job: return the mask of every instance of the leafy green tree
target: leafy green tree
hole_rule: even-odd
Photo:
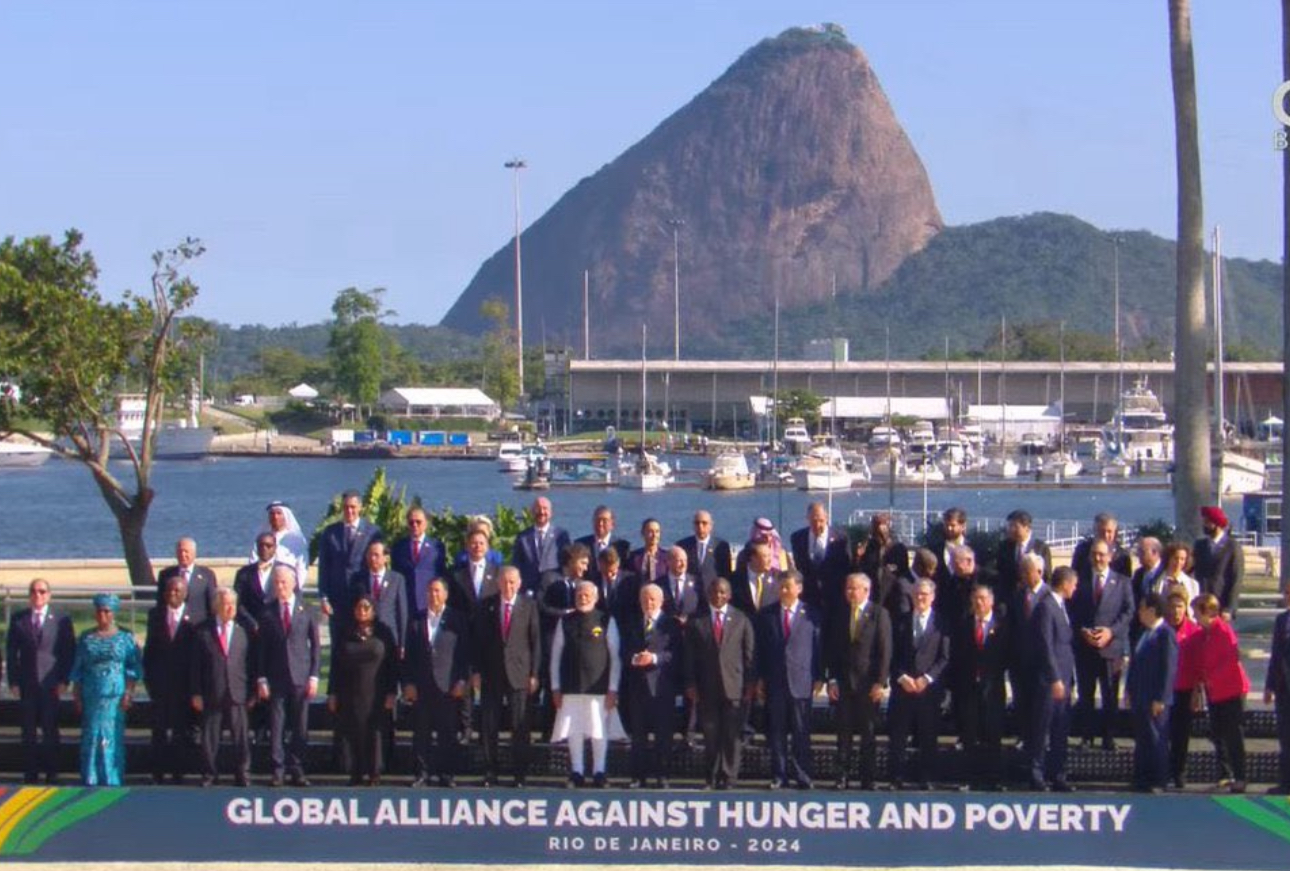
[[[332,306],[334,318],[331,328],[329,348],[334,384],[340,397],[353,403],[360,408],[373,406],[378,399],[381,386],[383,359],[383,335],[379,320],[393,313],[382,309],[383,287],[365,292],[351,286],[339,292]]]
[[[480,315],[495,325],[484,337],[482,353],[484,373],[484,392],[496,400],[501,408],[505,409],[514,405],[520,394],[516,359],[517,349],[514,331],[509,325],[509,306],[496,298],[484,301],[480,307]],[[532,371],[526,359],[526,373]]]
[[[150,298],[126,293],[119,302],[105,301],[96,290],[97,268],[91,252],[81,250],[83,236],[70,229],[60,244],[45,236],[16,241],[12,236],[0,243],[0,373],[21,389],[21,400],[0,402],[0,434],[19,433],[86,467],[116,520],[132,585],[145,586],[156,583],[143,535],[154,493],[151,480],[156,434],[162,422],[167,390],[174,390],[191,377],[191,365],[207,333],[202,322],[179,323],[176,318],[194,302],[198,288],[183,270],[205,251],[199,240],[188,238],[173,248],[154,253]],[[126,385],[141,386],[146,398],[142,440],[137,447],[126,440],[116,425],[115,396]],[[108,463],[113,443],[124,446],[131,478],[118,477]]]
[[[820,410],[825,398],[811,391],[802,389],[793,389],[779,393],[776,405],[777,418],[781,426],[792,418],[802,418],[809,427],[817,426],[821,418]]]

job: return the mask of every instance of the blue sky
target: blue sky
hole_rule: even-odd
[[[580,179],[597,171],[708,85],[754,43],[792,26],[836,21],[867,55],[928,170],[941,211],[951,225],[1043,210],[1072,213],[1105,228],[1145,229],[1173,238],[1175,225],[1172,113],[1165,0],[1086,0],[1077,4],[1022,0],[729,0],[725,2],[605,0],[365,2],[125,2],[6,0],[0,5],[0,235],[28,236],[80,227],[100,264],[103,293],[146,288],[152,251],[194,234],[210,249],[193,273],[202,287],[196,313],[230,323],[309,323],[325,319],[338,289],[384,286],[398,322],[437,323],[485,259],[511,238],[512,176],[501,164],[515,154],[529,161],[522,178],[523,223],[529,224]],[[1257,0],[1200,0],[1194,10],[1206,225],[1222,224],[1227,254],[1280,260],[1280,158],[1272,149],[1271,95],[1280,77],[1279,9]]]

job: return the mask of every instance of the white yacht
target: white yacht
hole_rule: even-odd
[[[510,441],[499,444],[497,455],[497,462],[499,471],[507,473],[516,473],[526,471],[528,464],[524,445],[517,441]]]
[[[637,456],[619,476],[619,486],[628,489],[646,491],[655,491],[664,489],[674,479],[670,465],[642,449]]]
[[[1158,398],[1143,379],[1122,393],[1119,405],[1103,432],[1109,453],[1133,467],[1150,472],[1165,472],[1172,466],[1174,458],[1174,426],[1169,421]]]
[[[898,430],[891,426],[879,425],[872,429],[868,443],[869,447],[874,449],[899,448],[903,442]]]
[[[832,491],[850,489],[852,482],[852,476],[840,451],[834,447],[817,445],[810,450],[793,469],[793,479],[798,489],[812,491]]]
[[[750,469],[745,455],[738,451],[725,451],[716,456],[704,477],[704,489],[721,491],[750,489],[755,486],[756,476]]]
[[[786,424],[782,435],[782,439],[786,451],[791,454],[797,455],[806,453],[813,442],[803,419],[795,417],[789,419]]]
[[[188,420],[177,423],[163,423],[155,430],[154,437],[153,458],[159,460],[174,460],[197,459],[207,456],[215,434],[212,428],[198,425],[197,416],[198,404],[195,399],[191,402]],[[116,428],[137,452],[140,445],[147,405],[146,394],[119,394],[116,399]],[[119,439],[113,437],[109,455],[116,458],[127,456],[126,448]]]
[[[0,469],[19,468],[33,468],[43,465],[53,454],[52,449],[33,443],[8,440],[0,440]]]

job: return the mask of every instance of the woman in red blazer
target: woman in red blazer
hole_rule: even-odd
[[[1203,594],[1195,599],[1193,605],[1201,631],[1197,637],[1196,690],[1193,696],[1193,710],[1199,710],[1202,705],[1208,704],[1212,739],[1217,754],[1221,775],[1217,788],[1237,793],[1245,791],[1245,753],[1242,726],[1244,699],[1250,688],[1249,680],[1240,662],[1238,640],[1231,626],[1221,617],[1219,600],[1213,594]]]
[[[1170,717],[1170,776],[1174,786],[1180,789],[1185,786],[1186,767],[1192,718],[1192,705],[1199,667],[1199,645],[1202,630],[1189,614],[1189,598],[1183,586],[1175,586],[1170,589],[1166,602],[1165,621],[1175,632],[1179,652]]]

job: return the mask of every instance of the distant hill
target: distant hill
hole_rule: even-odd
[[[524,331],[580,345],[583,270],[589,270],[593,354],[603,356],[639,353],[639,323],[650,322],[651,354],[671,353],[673,341],[673,220],[678,220],[683,354],[703,357],[737,318],[770,311],[776,291],[793,304],[827,298],[834,275],[840,287],[868,293],[888,279],[906,258],[933,238],[943,225],[924,166],[901,127],[865,55],[835,25],[791,29],[748,50],[721,77],[620,156],[573,188],[523,233]],[[486,261],[444,319],[444,325],[477,334],[489,327],[478,309],[487,298],[513,299],[514,261],[509,241]]]
[[[799,359],[808,338],[850,337],[852,359],[882,359],[886,327],[890,327],[892,358],[941,357],[947,335],[952,355],[971,353],[995,341],[1004,314],[1012,325],[1065,321],[1069,330],[1113,335],[1115,238],[1119,238],[1122,333],[1128,352],[1153,344],[1165,358],[1174,339],[1175,243],[1143,231],[1106,231],[1071,216],[1042,213],[945,228],[921,251],[908,257],[891,277],[869,294],[840,293],[835,303],[819,302],[783,308],[781,315],[781,357]],[[1279,358],[1282,339],[1282,269],[1276,262],[1225,258],[1225,334],[1228,348],[1260,349],[1266,358]],[[769,312],[736,322],[710,345],[710,355],[728,358],[767,357],[772,353],[773,329]]]

